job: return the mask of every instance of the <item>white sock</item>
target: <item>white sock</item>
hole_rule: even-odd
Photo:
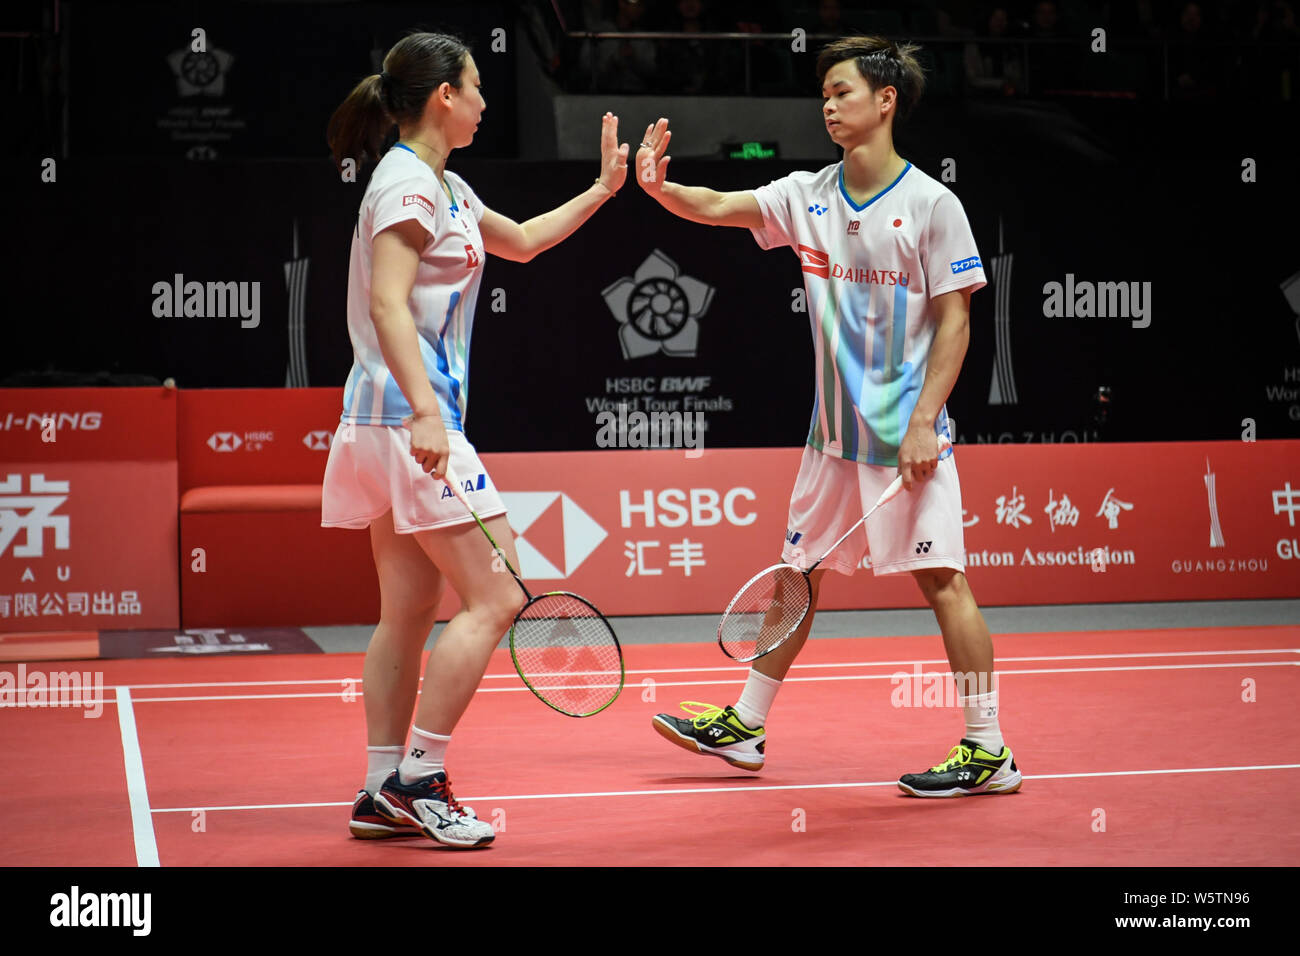
[[[391,746],[367,746],[367,753],[368,766],[365,779],[364,790],[372,797],[376,794],[391,771],[397,768],[402,759],[405,749],[401,744]]]
[[[737,714],[742,722],[751,729],[763,728],[775,697],[782,685],[781,681],[766,676],[751,667],[743,692],[734,707]]]
[[[445,770],[444,759],[451,737],[438,735],[423,731],[417,727],[412,727],[410,746],[400,764],[399,773],[401,782],[408,784]]]
[[[998,720],[998,691],[993,691],[983,694],[957,698],[964,711],[966,727],[965,738],[975,742],[990,753],[996,755],[1001,753],[1004,743]]]

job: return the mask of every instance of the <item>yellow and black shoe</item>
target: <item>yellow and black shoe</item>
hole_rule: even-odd
[[[897,785],[906,794],[918,797],[953,797],[997,793],[1013,793],[1021,787],[1022,778],[1009,748],[1004,745],[999,755],[993,755],[969,739],[964,739],[950,751],[945,762],[919,774],[904,774]]]
[[[681,709],[692,716],[686,719],[667,714],[658,714],[652,720],[653,727],[659,734],[680,747],[701,754],[717,756],[733,766],[752,771],[762,770],[765,759],[765,733],[763,728],[751,729],[742,722],[731,705],[722,708],[697,702],[682,702]]]

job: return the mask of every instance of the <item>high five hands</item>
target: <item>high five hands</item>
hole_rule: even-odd
[[[671,157],[664,155],[672,135],[668,128],[668,119],[660,118],[657,122],[648,126],[636,156],[636,177],[642,188],[647,192],[653,194],[660,190],[666,178],[666,170]]]
[[[601,173],[596,182],[612,194],[616,194],[625,182],[627,171],[627,160],[630,146],[626,143],[619,145],[617,141],[618,118],[607,111],[602,120],[601,143]]]

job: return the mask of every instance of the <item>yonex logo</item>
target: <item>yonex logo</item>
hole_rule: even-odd
[[[819,216],[823,215],[827,211],[827,207],[822,206],[815,203],[807,208],[809,213],[814,213]]]
[[[236,433],[218,432],[210,436],[206,443],[212,450],[219,452],[232,452],[238,449],[242,444],[240,437]]]
[[[830,270],[829,258],[827,253],[801,244],[797,248],[800,258],[802,271],[824,278],[829,278]]]
[[[303,437],[303,442],[309,450],[329,450],[332,434],[327,431],[312,431]]]
[[[953,274],[958,274],[973,268],[982,268],[982,264],[979,256],[973,256],[966,259],[957,261],[950,263],[950,267]]]
[[[929,552],[933,543],[932,541],[925,541],[917,543],[915,551],[916,554],[921,554]]]

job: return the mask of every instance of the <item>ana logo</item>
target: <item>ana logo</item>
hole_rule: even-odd
[[[621,278],[601,292],[603,299],[620,326],[619,339],[625,359],[638,358],[660,352],[668,356],[695,357],[699,335],[699,319],[706,313],[714,294],[714,288],[700,280],[681,274],[676,264],[656,248],[640,265],[633,276]]]
[[[311,431],[304,436],[303,442],[309,450],[328,450],[332,439],[332,434],[327,431]]]
[[[419,206],[432,215],[434,212],[434,203],[427,198],[416,194],[403,196],[402,205],[405,206],[414,204]]]
[[[822,206],[815,203],[807,208],[809,213],[814,213],[818,216],[822,215],[827,211],[827,207]]]
[[[239,436],[235,433],[221,432],[217,432],[210,436],[206,443],[211,449],[217,452],[232,452],[236,450],[243,444]]]
[[[929,552],[933,543],[932,541],[925,541],[917,543],[915,551],[916,554],[923,554]]]
[[[801,244],[796,248],[800,257],[802,271],[824,278],[829,278],[830,266],[828,254],[822,251]]]
[[[466,243],[464,247],[467,255],[467,261],[466,266],[470,269],[476,268],[480,264],[480,260],[476,251],[473,246]]]
[[[516,545],[520,561],[520,573],[524,578],[555,579],[568,577],[587,559],[608,535],[606,531],[568,496],[560,492],[501,492],[501,497],[507,508],[509,524],[516,535]]]
[[[973,268],[982,268],[982,264],[979,256],[973,256],[966,259],[955,261],[950,263],[950,267],[953,274],[958,274]]]
[[[801,539],[804,533],[793,531],[787,529],[786,534],[786,541],[792,545],[797,544]]]
[[[851,236],[858,235],[860,226],[860,220],[853,220],[848,225],[846,234]]]

